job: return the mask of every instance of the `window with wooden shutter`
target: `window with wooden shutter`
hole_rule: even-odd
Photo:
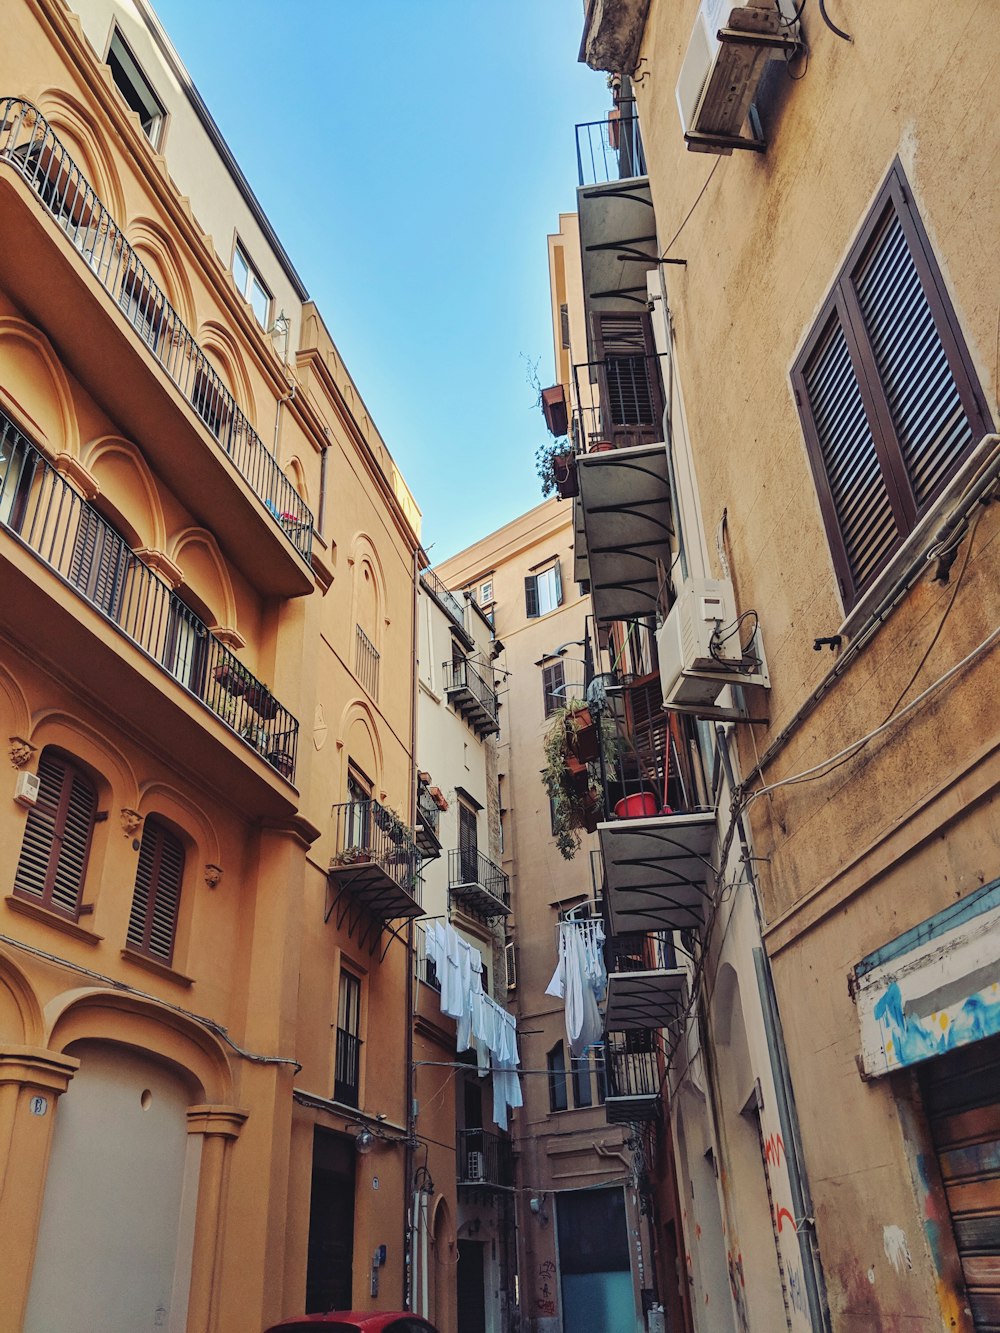
[[[940,493],[978,440],[993,428],[962,335],[901,167],[896,163],[791,374],[836,570],[846,607],[852,607]]]
[[[38,769],[40,784],[38,800],[28,813],[20,855],[14,878],[14,894],[36,901],[56,912],[74,919],[79,916],[83,886],[97,809],[97,791],[89,777],[62,755],[47,748],[41,753]]]
[[[650,318],[646,311],[596,313],[593,317],[594,351],[596,359],[603,433],[618,447],[657,442],[663,438],[663,401],[660,372]]]
[[[565,671],[563,663],[559,661],[542,669],[543,696],[543,709],[545,717],[549,717],[558,709],[565,706]]]
[[[122,604],[123,590],[132,554],[125,540],[102,517],[85,505],[81,510],[70,566],[70,578],[80,592],[110,618],[117,619]]]
[[[145,820],[140,848],[131,910],[127,932],[127,940],[129,947],[165,964],[172,960],[184,867],[184,849],[181,840],[153,816]]]
[[[537,573],[525,577],[525,592],[526,612],[527,618],[535,618],[548,614],[563,602],[563,591],[560,562],[556,560],[553,564]]]

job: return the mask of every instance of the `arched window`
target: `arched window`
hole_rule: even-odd
[[[91,779],[69,759],[47,747],[40,756],[38,772],[40,787],[37,803],[29,810],[14,885],[15,894],[38,902],[54,911],[74,919],[80,915],[81,897],[97,809],[97,791]]]
[[[145,819],[139,855],[134,893],[127,933],[127,944],[131,948],[167,965],[172,960],[185,858],[183,845],[179,838],[155,817]]]

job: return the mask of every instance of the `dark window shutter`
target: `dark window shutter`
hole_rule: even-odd
[[[556,597],[556,604],[561,605],[563,601],[563,587],[561,571],[561,562],[557,560],[554,567],[554,573]]]
[[[593,316],[595,355],[600,364],[599,375],[600,404],[605,431],[619,448],[662,439],[663,406],[659,370],[650,318],[646,311],[597,313]]]
[[[570,328],[568,306],[567,304],[560,304],[560,317],[561,345],[563,349],[569,349],[571,345],[570,336]]]
[[[525,578],[525,596],[526,614],[528,618],[537,618],[539,614],[539,610],[537,584],[535,576],[531,575]]]
[[[70,567],[70,578],[82,594],[112,618],[116,618],[119,610],[127,562],[130,552],[124,540],[95,511],[85,506],[81,511]]]
[[[184,865],[184,849],[180,839],[152,817],[145,821],[139,855],[133,899],[126,939],[131,947],[169,965],[172,958]]]
[[[563,688],[565,684],[565,671],[562,661],[547,667],[543,668],[543,704],[544,716],[548,717],[558,708],[562,706],[565,701]]]
[[[38,772],[40,783],[38,802],[29,811],[14,883],[14,891],[23,896],[35,898],[54,910],[74,918],[78,916],[93,827],[97,810],[97,793],[92,783],[80,770],[57,754],[45,749],[40,758]]]
[[[992,428],[969,355],[902,170],[896,163],[791,374],[835,566],[847,608],[852,607],[952,477],[981,435]]]

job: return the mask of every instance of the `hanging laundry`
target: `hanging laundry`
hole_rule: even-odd
[[[545,993],[564,1000],[567,1037],[572,1056],[580,1056],[588,1047],[603,1040],[603,1022],[599,1006],[607,991],[607,976],[603,953],[604,929],[600,920],[591,919],[563,921],[559,927],[559,961]]]

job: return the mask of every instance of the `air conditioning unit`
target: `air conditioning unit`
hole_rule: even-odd
[[[702,708],[710,716],[723,687],[734,684],[769,684],[760,643],[759,629],[755,628],[749,643],[744,646],[745,638],[738,623],[733,587],[730,580],[697,579],[689,581],[682,589],[656,637],[664,706],[697,712]]]
[[[40,778],[34,773],[26,771],[20,771],[17,776],[14,797],[15,801],[24,806],[31,807],[37,803],[40,789]]]
[[[470,1151],[467,1155],[467,1164],[466,1181],[474,1183],[485,1182],[485,1165],[483,1151]]]
[[[743,138],[740,133],[769,60],[784,59],[800,50],[800,41],[795,0],[702,0],[676,86],[676,99],[688,148],[729,154],[734,146],[762,150],[765,145],[758,137]]]

